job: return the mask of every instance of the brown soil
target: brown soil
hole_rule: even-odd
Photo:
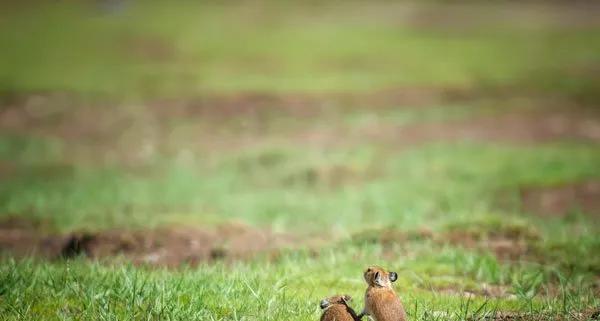
[[[160,118],[170,118],[204,116],[214,118],[229,118],[241,116],[258,115],[267,112],[277,112],[293,116],[312,116],[326,108],[366,107],[375,108],[404,106],[409,107],[417,107],[441,102],[477,99],[464,90],[458,89],[453,90],[430,88],[406,88],[399,90],[388,90],[369,93],[317,94],[270,94],[252,93],[230,94],[226,95],[218,94],[208,94],[199,97],[187,99],[165,99],[143,103],[145,109],[157,114]],[[73,93],[59,92],[5,92],[0,95],[0,111],[15,110],[33,111],[33,115],[21,115],[25,118],[48,115],[74,107],[89,107],[93,106],[114,107],[117,103],[99,95],[89,97]],[[48,108],[53,106],[57,108]]]
[[[574,210],[579,210],[583,214],[589,215],[595,217],[600,218],[600,181],[587,181],[571,184],[565,184],[552,186],[534,187],[522,187],[519,192],[522,203],[525,211],[536,214],[543,217],[562,217],[567,215]]]
[[[261,142],[268,138],[269,128],[276,118],[305,119],[323,118],[337,120],[340,112],[367,106],[370,109],[415,107],[438,104],[443,101],[457,101],[477,99],[463,90],[443,90],[423,88],[409,88],[401,90],[393,90],[370,93],[314,95],[281,95],[265,94],[209,95],[192,99],[180,99],[162,100],[137,104],[123,102],[119,103],[100,95],[89,96],[56,92],[25,93],[13,92],[0,95],[0,133],[57,138],[70,143],[64,153],[65,161],[79,163],[97,162],[109,158],[127,164],[142,164],[155,154],[177,154],[186,149],[195,151],[234,150]],[[322,137],[315,131],[315,135],[297,135],[305,142],[316,140],[327,140],[329,133]],[[173,132],[174,124],[191,121],[197,122],[192,126],[177,127],[177,132]],[[283,140],[295,139],[293,133],[278,133]],[[337,129],[331,133],[336,137],[344,137]]]
[[[527,143],[534,143],[564,140],[600,141],[600,116],[592,111],[565,107],[559,108],[549,107],[509,111],[499,115],[473,117],[467,120],[431,122],[404,126],[383,124],[348,127],[339,123],[339,114],[349,110],[368,108],[378,114],[378,109],[434,106],[442,103],[466,101],[492,97],[505,97],[503,92],[479,94],[459,89],[449,90],[409,88],[369,93],[315,95],[269,95],[265,94],[215,95],[186,100],[165,100],[137,105],[118,104],[102,97],[90,98],[61,93],[9,94],[0,99],[0,133],[32,134],[69,141],[70,161],[79,159],[76,154],[94,155],[110,153],[125,161],[143,159],[155,154],[188,148],[193,150],[216,149],[235,150],[262,142],[275,140],[328,147],[359,142],[385,143],[397,148],[403,148],[427,142],[469,140]],[[326,128],[284,129],[274,135],[267,135],[278,116],[293,119],[332,119],[332,124]],[[180,137],[173,132],[173,125],[183,120],[199,122],[187,131],[179,126]],[[528,106],[533,103],[527,99],[523,104]],[[554,100],[550,106],[559,104]],[[97,160],[103,157],[91,157]]]
[[[478,228],[475,224],[473,229],[461,228],[452,228],[440,233],[434,233],[430,230],[425,228],[415,231],[401,232],[394,228],[363,232],[356,235],[353,238],[355,242],[364,243],[379,243],[385,246],[396,244],[402,244],[413,241],[429,240],[435,244],[441,245],[448,244],[461,246],[470,249],[494,253],[500,260],[518,260],[534,255],[536,246],[540,240],[539,234],[534,230],[530,230],[519,228],[508,227],[487,228]]]
[[[509,110],[487,116],[475,116],[462,120],[445,120],[425,122],[399,126],[385,123],[351,128],[333,125],[327,128],[293,132],[285,136],[287,142],[291,141],[297,144],[308,144],[325,148],[330,148],[353,144],[360,143],[382,144],[392,150],[411,148],[422,144],[440,142],[450,143],[464,141],[509,143],[521,145],[536,144],[565,141],[574,141],[595,143],[600,142],[600,114],[590,109],[561,107],[538,107],[533,108]]]
[[[325,149],[361,143],[382,144],[392,150],[411,148],[425,143],[471,141],[507,143],[522,145],[572,141],[600,143],[600,114],[588,109],[561,107],[536,108],[509,110],[487,116],[476,116],[463,120],[446,120],[426,122],[400,126],[382,123],[373,125],[351,127],[334,124],[326,128],[311,128],[307,130],[298,130],[279,134],[277,138],[270,138],[266,136],[255,136],[255,139],[241,139],[235,136],[222,138],[221,142],[227,141],[226,146],[240,148],[257,145],[261,140],[306,145]]]
[[[433,106],[445,103],[469,101],[499,97],[504,97],[505,93],[475,93],[465,89],[415,88],[405,88],[397,90],[386,90],[367,93],[313,94],[261,94],[257,93],[230,95],[207,94],[206,96],[188,99],[166,99],[138,104],[117,103],[99,95],[92,97],[67,93],[53,92],[27,93],[5,93],[0,96],[0,131],[15,131],[32,130],[66,139],[84,139],[109,134],[118,135],[113,130],[130,126],[137,121],[152,121],[152,125],[164,125],[173,120],[189,119],[208,120],[212,123],[220,124],[224,122],[238,121],[242,119],[260,124],[266,122],[272,117],[286,116],[294,119],[312,117],[327,117],[328,114],[355,109],[365,109],[404,108]]]
[[[90,98],[73,94],[53,92],[49,93],[10,93],[0,96],[0,131],[9,133],[14,132],[19,133],[26,132],[36,134],[43,134],[64,139],[74,139],[90,141],[109,135],[113,137],[121,133],[115,131],[115,127],[123,120],[125,111],[120,113],[118,108],[109,109],[108,106],[114,106],[118,104],[99,97]]]
[[[458,121],[430,123],[423,123],[393,128],[372,128],[365,133],[372,139],[386,141],[400,147],[405,147],[428,142],[449,142],[462,140],[507,142],[514,143],[540,143],[564,140],[592,141],[596,142],[600,141],[600,115],[589,110],[561,108],[536,108],[525,110],[511,111],[503,114],[481,117]]]
[[[446,243],[463,246],[470,249],[474,249],[482,251],[491,251],[499,260],[509,260],[514,261],[532,257],[535,253],[535,249],[541,238],[535,230],[527,230],[504,228],[492,229],[484,231],[480,231],[457,228],[449,231],[438,237],[437,242]]]
[[[187,100],[163,100],[139,105],[114,103],[102,97],[90,98],[60,93],[20,94],[4,95],[0,100],[0,133],[58,138],[68,142],[59,160],[71,164],[103,164],[108,161],[136,167],[149,163],[155,156],[183,158],[202,152],[233,151],[264,145],[293,144],[306,145],[325,149],[360,143],[382,144],[392,151],[434,142],[478,141],[530,144],[570,140],[600,142],[600,115],[592,110],[572,107],[569,103],[554,99],[543,107],[511,110],[487,116],[473,116],[465,120],[440,120],[400,126],[390,123],[382,123],[351,126],[338,119],[347,110],[369,108],[375,117],[382,109],[434,106],[444,103],[504,97],[508,94],[501,91],[482,94],[459,89],[449,90],[410,88],[369,93],[315,95],[290,95],[244,94],[224,96],[214,95]],[[307,180],[316,182],[315,177],[323,178],[328,186],[342,180],[360,180],[360,173],[337,169],[332,171],[305,173]],[[540,101],[509,96],[513,106],[534,106]],[[315,119],[329,126],[310,128],[311,120]],[[290,124],[304,124],[296,128],[289,126],[281,119],[288,119]],[[302,177],[289,177],[291,181]]]
[[[195,266],[202,262],[239,260],[250,259],[256,256],[264,255],[275,260],[280,250],[295,245],[296,239],[288,235],[276,234],[267,230],[254,228],[238,223],[232,223],[212,228],[199,228],[183,227],[161,228],[153,230],[137,230],[133,231],[111,230],[91,233],[87,232],[78,232],[62,235],[42,235],[38,225],[22,219],[12,217],[0,223],[0,252],[9,252],[13,257],[21,258],[29,256],[46,259],[64,259],[79,256],[84,256],[94,259],[122,259],[136,264],[157,267],[177,268],[183,265]]]
[[[558,27],[563,28],[587,28],[598,26],[598,21],[594,18],[594,14],[598,9],[597,3],[583,0],[566,2],[561,0],[554,1],[526,1],[517,6],[509,2],[487,3],[486,4],[470,2],[454,3],[450,7],[449,3],[426,3],[410,7],[410,12],[403,21],[406,25],[417,29],[448,34],[464,35],[466,33],[472,33],[482,30],[487,30],[491,27],[506,27],[509,20],[511,26],[518,26],[522,28],[546,28],[550,29]]]

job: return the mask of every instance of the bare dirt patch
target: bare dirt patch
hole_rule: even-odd
[[[577,183],[556,185],[552,186],[525,187],[521,187],[519,191],[521,201],[525,211],[536,214],[543,217],[563,217],[574,211],[579,211],[582,213],[593,217],[600,218],[600,181],[586,181]]]
[[[510,225],[502,226],[482,226],[474,222],[461,227],[448,227],[443,231],[435,233],[429,229],[425,228],[412,231],[400,231],[393,227],[379,230],[366,231],[353,236],[354,241],[360,243],[377,243],[387,246],[395,244],[403,244],[408,242],[421,241],[430,241],[435,244],[440,245],[448,244],[460,246],[470,249],[494,253],[499,259],[506,260],[517,260],[526,257],[531,254],[536,244],[540,242],[541,237],[536,230],[520,226],[514,226]]]
[[[176,268],[183,265],[194,266],[204,262],[242,260],[250,259],[257,256],[264,256],[268,259],[276,259],[281,250],[293,246],[297,240],[289,235],[273,233],[269,230],[253,228],[240,223],[232,223],[210,228],[173,227],[150,230],[110,230],[98,232],[77,232],[61,235],[50,235],[40,232],[36,225],[18,218],[11,218],[0,223],[0,252],[6,252],[17,258],[30,256],[45,259],[66,259],[74,257],[83,256],[93,259],[113,259],[129,261],[142,266]]]
[[[0,132],[17,133],[28,133],[37,134],[69,140],[95,141],[105,136],[113,137],[120,134],[115,127],[121,122],[123,117],[129,111],[119,111],[118,104],[102,97],[82,96],[68,93],[46,92],[38,93],[6,93],[0,97]]]
[[[567,142],[572,141],[594,143],[600,142],[600,114],[594,110],[563,105],[559,107],[542,107],[522,108],[493,112],[489,115],[468,117],[464,119],[420,122],[400,126],[389,123],[378,123],[352,127],[334,125],[324,128],[296,131],[285,136],[287,140],[299,144],[308,144],[325,148],[330,148],[359,143],[380,144],[392,150],[401,150],[415,147],[429,143],[452,143],[461,141],[507,143],[521,145],[530,145],[557,142]],[[515,102],[517,107],[520,102]],[[526,107],[530,103],[524,103]]]
[[[219,124],[241,119],[259,123],[267,121],[273,117],[309,118],[321,117],[351,110],[373,110],[389,108],[412,108],[438,105],[442,103],[460,102],[506,96],[504,92],[474,92],[466,88],[441,88],[411,87],[363,93],[289,94],[246,93],[225,95],[212,93],[185,99],[163,99],[147,102],[130,103],[118,102],[99,95],[85,95],[61,92],[10,92],[0,94],[0,130],[31,130],[42,129],[46,132],[62,138],[78,137],[83,138],[112,131],[109,125],[120,122],[124,118],[134,121],[143,113],[143,121],[151,119],[163,125],[174,119],[204,119]]]
[[[183,99],[163,99],[147,102],[139,102],[146,112],[154,114],[160,119],[167,119],[185,117],[209,117],[213,119],[226,119],[251,116],[259,118],[276,112],[278,116],[286,115],[296,117],[307,116],[311,117],[333,108],[376,108],[417,107],[451,101],[471,100],[482,98],[464,89],[414,88],[404,88],[396,90],[389,90],[366,93],[295,94],[244,93],[223,95],[214,93]],[[82,107],[101,106],[110,108],[118,107],[118,102],[99,95],[86,95],[64,92],[5,92],[0,95],[0,110],[4,126],[13,122],[22,123],[14,120],[25,119],[30,120],[36,116],[44,116],[67,110],[75,112]],[[109,114],[114,114],[115,110],[101,108]]]
[[[366,135],[371,139],[385,141],[400,147],[407,147],[418,144],[430,142],[449,142],[462,140],[506,142],[523,144],[570,140],[587,141],[596,142],[600,141],[600,115],[590,110],[570,108],[535,108],[524,110],[510,111],[502,114],[457,121],[426,123],[405,126],[386,128],[379,127],[366,130]]]
[[[416,108],[433,106],[445,103],[473,101],[498,96],[504,96],[504,93],[487,92],[483,94],[474,92],[467,88],[446,88],[406,87],[406,88],[382,90],[371,92],[311,94],[294,94],[290,93],[282,94],[256,93],[226,94],[228,95],[211,93],[204,96],[191,99],[173,99],[159,100],[145,104],[152,113],[156,113],[161,119],[168,119],[186,117],[197,117],[208,118],[220,123],[226,121],[243,117],[259,123],[264,122],[276,117],[287,117],[304,119],[318,117],[336,116],[341,113],[356,110],[378,110],[402,108]]]
[[[86,98],[75,95],[50,93],[5,95],[0,101],[0,133],[48,137],[69,143],[64,156],[68,161],[85,163],[109,160],[134,165],[144,164],[155,155],[176,156],[184,152],[231,151],[263,144],[299,144],[322,148],[329,148],[360,143],[382,144],[394,149],[408,148],[429,142],[477,141],[528,144],[570,140],[600,142],[600,115],[593,110],[573,107],[567,102],[554,100],[544,107],[512,110],[503,112],[491,112],[491,116],[473,116],[465,120],[440,120],[401,126],[387,122],[350,125],[339,120],[347,111],[358,110],[362,113],[378,114],[385,109],[433,106],[447,103],[506,97],[506,92],[474,92],[463,89],[438,89],[406,88],[371,93],[304,95],[243,94],[235,95],[209,95],[192,99],[162,100],[137,104],[119,103],[102,98]],[[528,107],[540,103],[527,99],[522,101],[510,96],[511,105]],[[315,119],[328,126],[314,126]],[[286,124],[304,124],[291,126]]]
[[[598,9],[598,5],[589,1],[581,1],[569,2],[553,1],[533,2],[529,1],[518,5],[511,3],[498,3],[482,5],[481,3],[456,3],[451,6],[447,3],[426,3],[407,7],[409,13],[403,21],[408,27],[440,33],[462,35],[489,29],[490,27],[503,28],[508,27],[507,21],[511,21],[510,26],[534,30],[545,30],[555,28],[588,28],[598,26],[598,20],[593,18]]]
[[[98,94],[92,95],[80,95],[73,93],[49,92],[12,92],[0,94],[0,133],[5,133],[55,139],[69,143],[64,156],[70,161],[94,162],[108,157],[129,164],[139,164],[156,154],[175,154],[187,149],[195,151],[214,150],[236,150],[242,147],[253,146],[266,140],[274,123],[280,124],[282,119],[293,120],[294,124],[301,120],[332,120],[333,125],[339,122],[340,115],[351,110],[371,110],[375,112],[387,108],[410,108],[437,105],[443,102],[475,100],[481,97],[463,89],[405,88],[370,93],[292,94],[269,94],[251,93],[231,95],[208,94],[188,99],[165,99],[148,102],[119,102]],[[312,127],[310,136],[287,128],[282,133],[276,132],[283,141],[299,139],[302,143],[327,142],[330,137],[346,137],[345,129],[335,125],[323,135]],[[348,140],[352,134],[343,139]]]
[[[43,234],[44,222],[33,220],[27,220],[20,217],[8,217],[0,222],[0,252],[7,251],[18,257],[28,255],[34,247],[43,246],[44,244],[40,243],[40,239],[39,234]]]
[[[529,257],[535,254],[535,250],[537,246],[541,241],[541,235],[534,229],[521,226],[499,226],[495,228],[490,227],[480,226],[474,224],[469,227],[457,227],[451,228],[438,237],[437,241],[441,243],[447,243],[481,251],[492,252],[499,260],[510,260],[514,261]]]

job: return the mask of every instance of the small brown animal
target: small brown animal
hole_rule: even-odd
[[[347,295],[334,295],[320,300],[320,307],[323,311],[321,316],[320,321],[360,321],[355,312],[347,303],[352,301],[351,296]]]
[[[363,310],[358,316],[359,319],[366,315],[371,317],[376,321],[406,321],[407,317],[402,303],[392,287],[392,283],[397,280],[397,273],[393,272],[388,272],[379,266],[369,266],[364,272],[364,278],[368,286],[365,293],[364,306]]]

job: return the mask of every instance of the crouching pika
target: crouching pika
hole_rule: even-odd
[[[320,308],[322,309],[322,313],[320,321],[358,321],[360,320],[357,316],[356,312],[350,307],[348,303],[352,301],[351,296],[347,295],[334,295],[320,300]]]

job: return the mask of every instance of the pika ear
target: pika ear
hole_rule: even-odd
[[[396,272],[391,272],[390,271],[389,276],[391,282],[395,282],[397,280],[398,276]]]
[[[329,303],[326,299],[323,299],[321,300],[319,305],[321,309],[324,309],[328,307]]]
[[[377,270],[373,276],[373,282],[376,283],[380,283],[380,272],[378,271]]]
[[[343,296],[342,299],[345,304],[348,305],[349,302],[352,302],[352,297],[349,295],[347,294]]]

